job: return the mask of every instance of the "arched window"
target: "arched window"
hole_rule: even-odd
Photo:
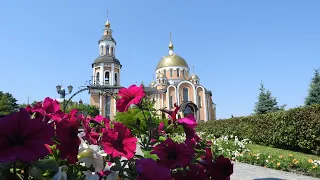
[[[185,74],[185,70],[183,69],[182,73],[183,71],[183,77],[187,76]]]
[[[164,68],[164,71],[163,71],[166,76],[166,70]]]
[[[202,106],[201,96],[198,96],[198,107],[201,108]]]
[[[109,49],[109,45],[106,45],[106,54],[110,54]]]
[[[105,72],[104,80],[105,84],[109,84],[110,72],[108,71]]]
[[[171,109],[173,106],[173,97],[171,95],[169,98],[169,108]]]
[[[111,46],[110,50],[110,54],[113,55],[114,55],[114,47]]]
[[[98,71],[96,74],[96,80],[95,84],[99,84],[100,80],[100,73]]]
[[[104,53],[104,48],[102,44],[100,47],[100,55],[103,55]]]
[[[173,77],[173,71],[174,70],[170,69],[170,77]]]
[[[188,101],[188,88],[183,88],[183,100],[184,102]]]
[[[181,76],[180,75],[180,71],[179,68],[175,71],[177,71],[177,77]]]
[[[114,78],[114,85],[118,85],[118,75],[119,74],[115,73]]]

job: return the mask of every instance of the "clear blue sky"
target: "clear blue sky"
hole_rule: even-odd
[[[213,100],[217,105],[217,117],[222,118],[247,115],[252,113],[259,91],[259,84],[262,79],[266,88],[271,90],[272,94],[277,97],[279,104],[288,104],[287,109],[302,105],[307,94],[309,82],[313,75],[313,69],[320,68],[320,0],[303,1],[299,0],[235,0],[231,1],[217,0],[185,1],[181,0],[141,1],[100,0],[90,1],[85,0],[69,1],[62,0],[48,1],[38,0],[26,1],[25,0],[0,1],[0,90],[12,93],[22,103],[26,103],[29,95],[30,101],[41,100],[47,96],[55,98],[59,97],[54,87],[63,82],[65,86],[72,84],[76,90],[88,80],[92,74],[91,64],[98,55],[98,41],[101,37],[106,19],[106,11],[109,10],[109,17],[117,44],[116,55],[123,65],[121,77],[122,85],[127,86],[137,82],[150,83],[153,73],[160,58],[168,53],[169,32],[172,32],[175,52],[186,59],[190,67],[195,66],[195,72],[201,79],[201,84],[213,92]],[[82,98],[84,102],[89,103],[89,96],[86,92],[76,96],[76,100]]]

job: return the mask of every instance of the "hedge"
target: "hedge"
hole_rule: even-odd
[[[205,132],[212,134],[216,137],[219,137],[223,135],[236,135],[241,139],[249,138],[254,143],[284,149],[288,149],[307,153],[320,154],[320,105],[314,105],[312,106],[302,107],[291,109],[287,111],[282,111],[259,115],[254,115],[243,117],[238,117],[222,120],[203,122],[198,123],[197,132]]]

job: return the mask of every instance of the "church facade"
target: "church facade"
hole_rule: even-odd
[[[190,69],[185,59],[174,53],[174,48],[170,34],[169,51],[167,55],[160,59],[155,69],[155,75],[156,79],[151,82],[149,86],[144,86],[147,96],[155,101],[155,108],[160,109],[166,107],[167,109],[174,110],[174,104],[180,106],[179,116],[184,117],[190,114],[194,115],[198,121],[216,120],[216,107],[212,100],[212,92],[206,89],[200,82],[200,78],[194,73],[190,74]],[[92,64],[92,82],[90,86],[90,104],[99,107],[100,115],[107,117],[113,120],[116,113],[116,100],[115,96],[122,87],[120,85],[120,71],[122,66],[120,62],[116,57],[116,42],[113,37],[110,22],[107,20],[102,38],[98,41],[99,47],[99,55]]]

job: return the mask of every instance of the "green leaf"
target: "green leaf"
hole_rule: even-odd
[[[40,160],[39,161],[33,164],[33,166],[41,170],[45,170],[58,171],[59,169],[59,165],[57,161],[52,158],[48,159]]]

